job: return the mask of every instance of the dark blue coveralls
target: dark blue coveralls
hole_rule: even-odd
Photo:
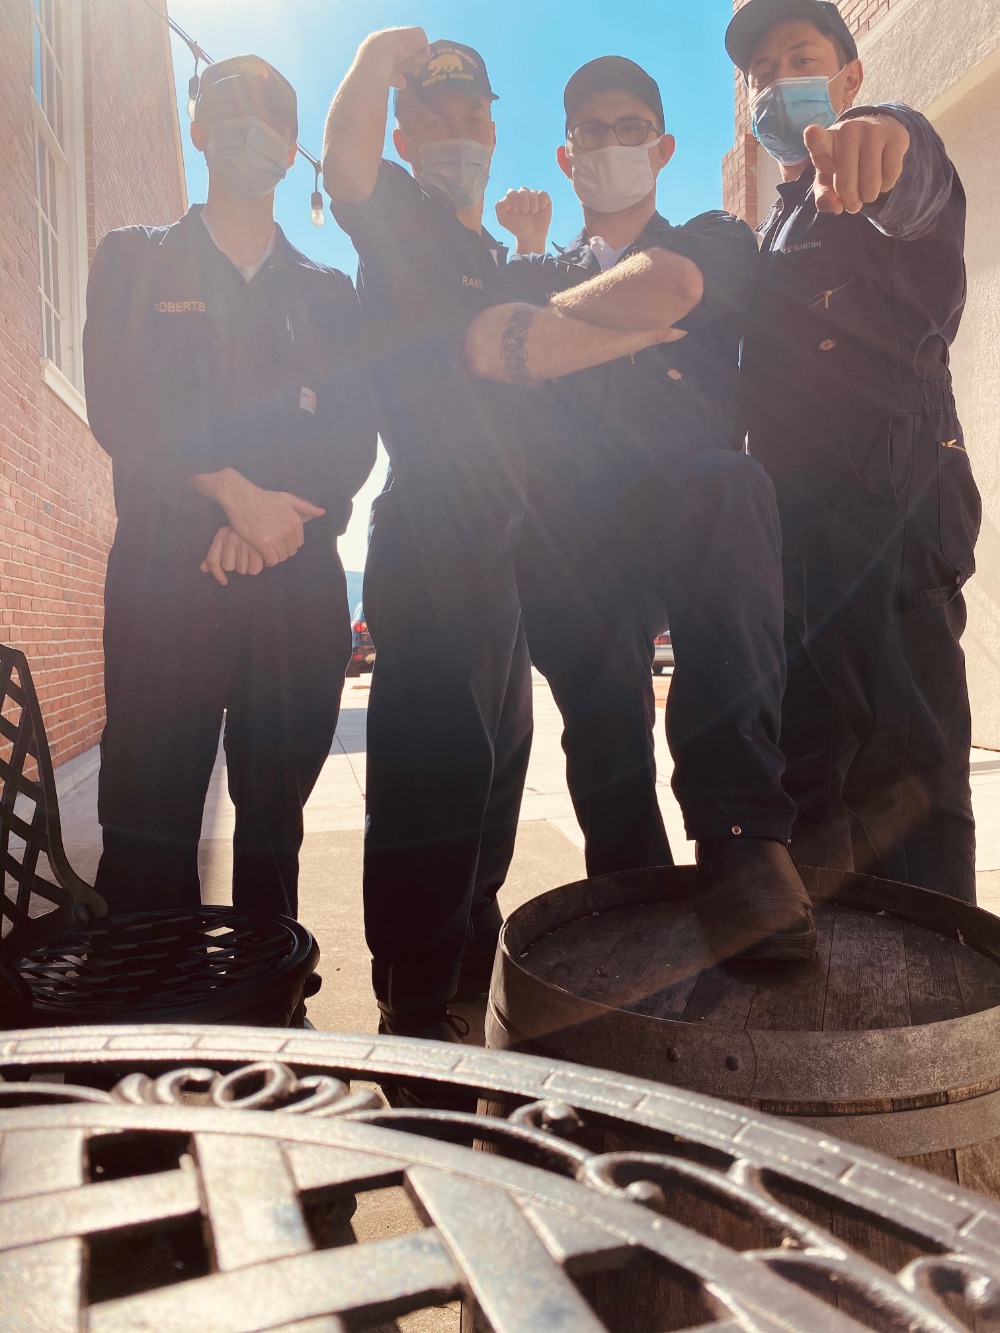
[[[673,784],[691,839],[743,836],[788,841],[794,810],[781,785],[783,762],[778,746],[784,673],[779,529],[773,490],[762,467],[744,454],[737,390],[739,343],[755,271],[757,248],[747,224],[723,213],[708,213],[676,228],[656,213],[624,256],[659,247],[687,256],[704,277],[704,299],[678,326],[688,337],[554,382],[529,455],[529,515],[519,562],[519,583],[531,658],[547,678],[563,716],[568,785],[585,838],[588,873],[594,875],[671,862],[656,792],[652,674],[653,638],[669,622],[676,657],[666,728],[675,764]],[[511,268],[525,297],[540,299],[601,272],[585,234],[557,258],[535,256],[512,261]]]
[[[107,234],[97,250],[90,278],[84,351],[89,417],[96,439],[112,457],[118,526],[109,559],[105,597],[106,722],[98,805],[105,841],[96,887],[118,912],[200,903],[197,845],[223,717],[230,793],[235,804],[233,903],[295,914],[303,807],[332,744],[351,641],[344,573],[335,545],[349,518],[352,497],[371,469],[375,447],[373,412],[357,345],[360,310],[349,278],[306,259],[278,232],[273,253],[249,283],[212,241],[196,207],[170,228],[133,227]],[[190,476],[232,467],[261,488],[292,492],[326,508],[326,516],[307,523],[305,544],[294,557],[253,577],[231,574],[225,588],[199,569],[218,528],[228,522],[220,506],[192,490]]]
[[[364,886],[366,934],[373,957],[373,984],[378,1001],[401,1014],[445,1004],[454,994],[473,907],[489,914],[512,854],[531,737],[530,666],[522,628],[514,567],[524,508],[524,481],[518,418],[523,391],[474,379],[464,363],[464,330],[482,309],[502,302],[506,249],[462,225],[445,196],[427,193],[403,167],[383,161],[374,193],[363,205],[334,204],[333,211],[360,253],[359,286],[380,407],[379,428],[391,460],[392,483],[377,500],[365,576],[363,605],[378,650],[369,705]]]
[[[811,167],[797,182],[780,185],[780,200],[764,224],[760,278],[745,343],[743,374],[751,453],[765,465],[776,487],[783,528],[789,677],[781,739],[788,761],[786,783],[799,808],[791,849],[798,863],[858,869],[975,900],[975,843],[969,784],[970,714],[961,637],[967,620],[962,587],[973,572],[981,508],[953,397],[947,352],[958,330],[967,291],[963,253],[966,206],[963,187],[940,139],[924,116],[892,103],[877,109],[898,116],[912,135],[902,177],[893,191],[859,215],[825,216],[816,211]]]

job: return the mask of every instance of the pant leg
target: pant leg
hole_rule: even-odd
[[[971,571],[978,520],[978,499],[965,456],[940,447],[946,432],[958,433],[953,419],[895,417],[889,432],[891,473],[883,484],[866,472],[867,503],[845,496],[843,505],[790,512],[786,530],[805,571],[804,630],[806,651],[853,735],[855,745],[840,791],[854,822],[853,857],[855,869],[975,900],[975,842],[969,779],[970,720],[964,660],[960,642],[966,619],[961,587]]]
[[[471,912],[474,917],[489,909],[505,881],[513,854],[532,741],[532,696],[531,667],[524,630],[522,624],[514,647],[494,745],[494,769],[482,828]]]
[[[198,570],[196,561],[165,553],[161,559],[143,542],[124,537],[117,539],[109,559],[105,601],[105,684],[107,719],[102,739],[98,807],[105,845],[94,885],[115,913],[200,904],[197,852],[206,794],[215,759],[232,662],[224,589]]]
[[[566,758],[567,784],[584,837],[587,874],[594,876],[673,863],[657,796],[654,737],[655,707],[651,677],[654,629],[648,612],[649,550],[637,561],[627,523],[600,535],[539,511],[528,522],[519,555],[519,583],[531,657],[550,685],[564,724],[562,743]]]
[[[709,451],[678,465],[658,500],[657,568],[670,625],[675,661],[667,721],[668,740],[675,763],[673,789],[682,808],[689,837],[698,841],[738,835],[788,841],[795,808],[782,786],[784,759],[779,748],[781,703],[785,679],[779,521],[773,487],[759,463],[739,452]]]
[[[307,528],[307,542],[291,560],[238,583],[232,590],[245,601],[245,633],[239,663],[227,700],[225,736],[229,789],[236,809],[234,840],[233,901],[236,907],[264,909],[296,917],[298,908],[298,856],[303,836],[303,808],[332,749],[351,642],[345,575],[332,538],[323,527]]]
[[[497,740],[521,619],[512,566],[520,518],[486,502],[466,512],[431,495],[403,493],[398,481],[379,499],[366,568],[365,608],[377,651],[369,705],[364,886],[366,935],[373,957],[373,982],[377,998],[400,1011],[422,1009],[446,1002],[454,994],[478,872],[482,835],[494,781]]]
[[[786,613],[787,682],[782,707],[781,747],[787,763],[782,784],[797,807],[790,848],[797,865],[818,866],[849,871],[854,868],[850,815],[843,801],[843,781],[857,742],[804,646],[802,621],[796,616]]]

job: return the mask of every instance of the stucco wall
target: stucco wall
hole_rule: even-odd
[[[997,445],[1000,416],[1000,239],[996,228],[1000,210],[1000,180],[995,167],[1000,158],[1000,71],[935,120],[969,191],[969,219],[966,256],[970,278],[969,302],[953,358],[957,397],[973,463],[984,501],[984,522],[977,555],[978,574],[968,587],[970,623],[966,641],[977,743],[1000,749],[1000,452]]]
[[[866,71],[865,100],[900,99],[928,113],[942,135],[967,189],[969,208],[966,255],[969,278],[969,301],[952,360],[958,402],[970,454],[984,500],[984,523],[977,555],[978,574],[968,587],[969,629],[965,642],[973,707],[974,739],[978,745],[1000,749],[1000,450],[996,447],[1000,414],[1000,238],[996,227],[1000,209],[1000,178],[995,167],[1000,158],[1000,5],[991,0],[904,0],[898,17],[873,32],[861,48]]]

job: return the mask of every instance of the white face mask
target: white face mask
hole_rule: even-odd
[[[662,136],[653,142],[631,147],[614,144],[588,152],[569,156],[574,191],[584,206],[602,214],[614,214],[631,208],[649,195],[655,187],[656,175],[649,154],[662,141]]]
[[[420,146],[419,165],[415,167],[415,175],[422,184],[430,185],[444,193],[456,209],[461,211],[473,208],[482,202],[489,177],[493,149],[476,141],[457,139],[430,143]]]

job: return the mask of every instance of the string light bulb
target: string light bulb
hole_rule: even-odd
[[[325,225],[325,212],[322,195],[319,186],[320,169],[317,165],[315,173],[315,186],[311,201],[311,221],[313,226],[321,228]]]
[[[188,88],[189,96],[187,107],[188,116],[193,122],[196,111],[196,104],[200,86],[200,80],[198,70],[198,61],[196,58],[195,65],[195,70],[189,82]]]

